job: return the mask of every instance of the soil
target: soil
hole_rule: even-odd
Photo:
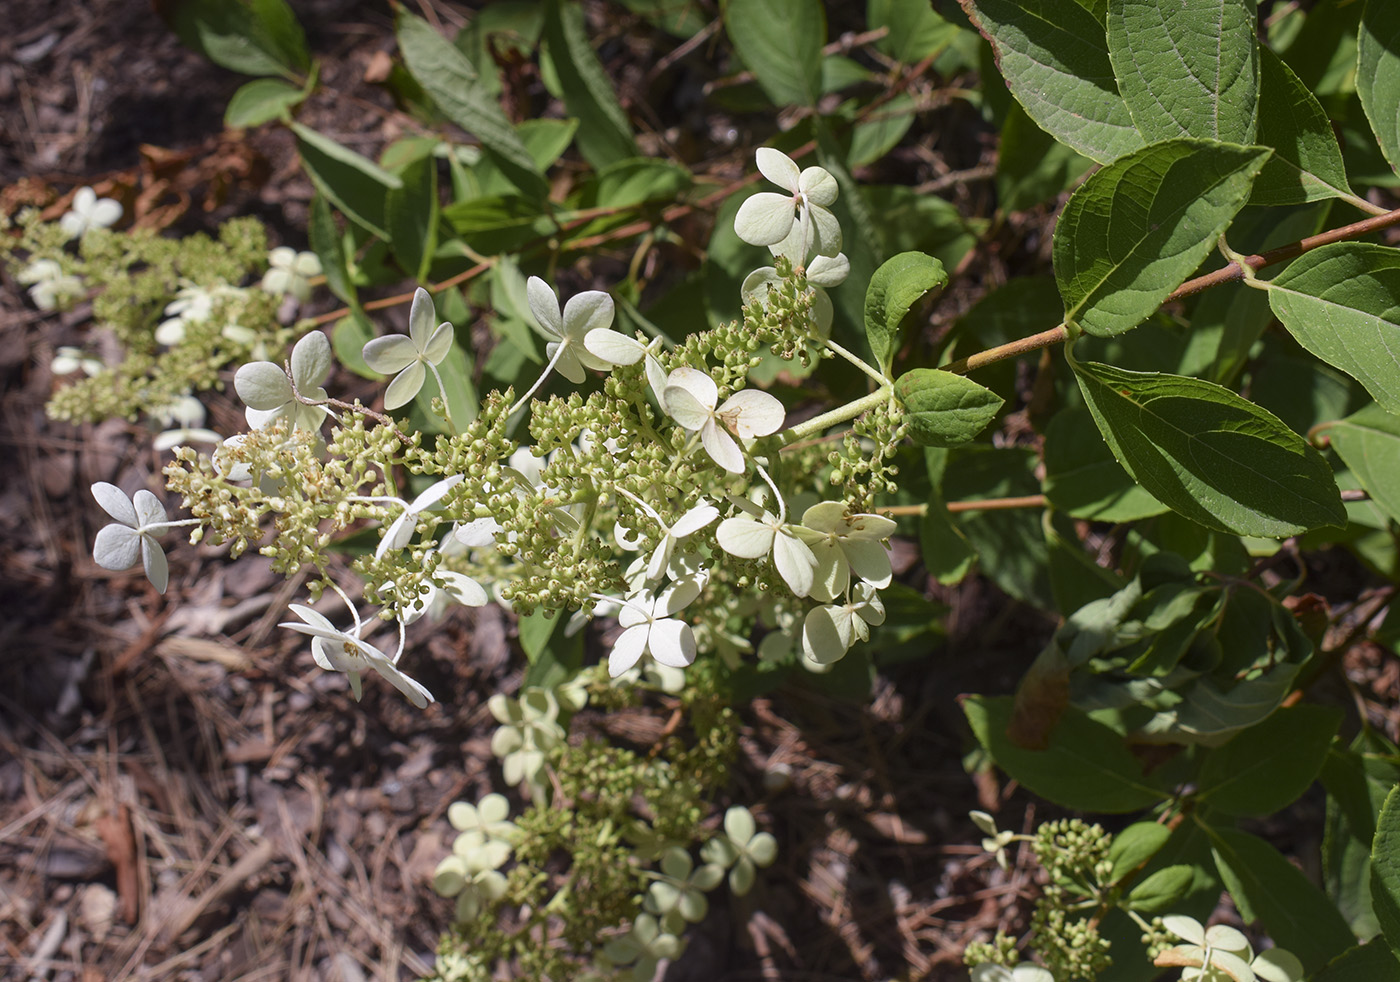
[[[107,573],[91,561],[91,541],[104,520],[87,489],[96,481],[155,488],[161,463],[144,428],[120,420],[76,428],[44,418],[53,350],[82,336],[87,311],[40,317],[12,282],[0,294],[0,444],[8,458],[0,484],[0,977],[60,980],[402,980],[428,973],[451,907],[427,887],[451,840],[447,805],[505,789],[487,744],[494,726],[484,700],[518,686],[522,662],[510,620],[494,606],[409,629],[421,680],[439,699],[427,712],[415,711],[387,686],[366,685],[363,702],[352,702],[341,678],[318,671],[300,637],[275,628],[298,589],[253,557],[230,567],[222,550],[170,539],[171,588],[163,598],[137,572]],[[936,597],[956,608],[942,649],[881,674],[869,699],[850,702],[796,686],[747,705],[732,800],[750,804],[780,842],[779,860],[746,899],[720,892],[668,979],[950,979],[960,977],[963,945],[998,928],[1022,929],[1034,879],[1023,864],[1002,872],[981,850],[968,810],[996,811],[1003,826],[1028,831],[1040,817],[1027,798],[963,769],[969,742],[954,696],[963,691],[1008,692],[1054,624],[978,579]],[[222,109],[243,79],[184,49],[155,13],[167,0],[8,0],[0,60],[0,203],[33,202],[61,212],[72,189],[86,184],[121,196],[135,220],[181,232],[210,229],[232,214],[257,214],[287,244],[304,245],[309,189],[284,130],[223,131]],[[392,104],[364,75],[392,42],[391,13],[381,4],[356,0],[294,1],[330,91],[306,107],[306,122],[371,155],[398,134]],[[975,141],[951,153],[933,138],[899,163],[928,183],[962,168],[982,171],[953,186],[971,215],[987,192],[988,147]],[[427,0],[412,6],[450,26],[465,22],[472,6]],[[1394,704],[1394,659],[1356,669]],[[210,406],[215,428],[236,429],[240,411],[228,397]],[[1050,212],[1016,233],[1027,244],[1044,239]],[[643,42],[620,54],[619,76],[650,52]],[[789,786],[765,791],[765,774],[788,770]]]

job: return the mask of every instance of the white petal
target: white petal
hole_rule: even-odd
[[[731,414],[737,414],[732,428],[740,438],[745,439],[770,435],[781,428],[785,419],[785,412],[780,401],[770,394],[757,389],[746,389],[733,394],[718,411],[720,415],[727,417]]]
[[[269,361],[249,363],[240,367],[235,376],[235,391],[249,408],[261,412],[279,410],[292,399],[291,385],[282,369]]]
[[[390,411],[402,407],[413,400],[421,389],[426,377],[426,370],[421,361],[414,360],[390,382],[385,392],[384,409]]]
[[[751,245],[768,246],[782,241],[791,231],[795,216],[793,199],[789,196],[768,192],[761,192],[750,197],[742,203],[735,217],[735,231],[739,238]]]
[[[406,547],[416,528],[416,517],[413,512],[407,510],[395,519],[388,528],[380,542],[375,554],[376,560],[381,560],[390,551],[397,551]]]
[[[384,374],[399,372],[418,359],[419,354],[412,341],[407,337],[397,334],[372,339],[363,346],[362,355],[366,363],[372,370]]]
[[[741,296],[744,303],[750,303],[755,301],[766,302],[770,287],[776,285],[781,282],[774,267],[766,266],[756,269],[748,274],[741,285]]]
[[[115,224],[121,218],[123,210],[121,205],[113,199],[104,198],[97,201],[88,214],[89,221],[94,225],[105,228]]]
[[[842,535],[848,530],[848,524],[845,519],[846,507],[842,501],[823,501],[809,507],[803,512],[802,525],[806,528],[821,532]]]
[[[712,420],[713,402],[708,405],[701,402],[690,390],[677,385],[668,385],[662,390],[661,399],[663,407],[672,418],[685,429],[692,431],[700,430]]]
[[[716,384],[706,372],[686,366],[672,370],[668,377],[666,388],[676,387],[686,391],[707,410],[714,410],[718,399],[718,389]]]
[[[88,225],[87,219],[81,214],[69,211],[60,218],[60,227],[68,238],[74,238],[82,234],[86,229]]]
[[[840,253],[842,245],[842,232],[838,221],[832,212],[824,208],[815,206],[810,209],[811,220],[815,231],[815,244],[819,253],[826,256],[834,256]]]
[[[144,569],[148,579],[155,587],[159,593],[165,594],[168,583],[168,563],[161,547],[148,533],[139,536]]]
[[[637,340],[607,328],[591,329],[584,337],[584,347],[596,357],[612,365],[633,365],[642,358],[646,350],[645,346]]]
[[[312,331],[299,340],[293,349],[290,360],[293,377],[300,392],[305,396],[311,397],[311,390],[321,385],[329,375],[333,366],[333,356],[330,343],[326,335],[320,331]]]
[[[810,548],[789,532],[781,531],[775,537],[773,547],[773,559],[780,576],[796,596],[805,598],[811,590],[817,561]]]
[[[850,262],[843,252],[833,256],[820,255],[814,258],[807,268],[807,280],[812,285],[829,288],[840,285],[849,276]]]
[[[1206,943],[1212,947],[1228,952],[1235,952],[1242,951],[1248,948],[1248,940],[1239,930],[1225,925],[1217,924],[1206,929],[1205,936]]]
[[[138,527],[143,528],[163,524],[168,521],[166,512],[158,498],[150,490],[141,489],[136,492],[133,501],[134,510],[136,514]]]
[[[661,541],[653,551],[649,559],[646,574],[648,580],[658,580],[669,564],[675,545],[675,538],[669,534],[663,536]]]
[[[689,625],[674,619],[667,618],[656,622],[652,627],[649,637],[648,647],[653,658],[658,662],[669,667],[682,668],[693,663],[696,653],[696,646],[692,630]]]
[[[527,297],[530,308],[538,324],[546,333],[562,338],[564,334],[564,326],[557,297],[552,289],[540,277],[532,276],[527,280]]]
[[[745,458],[739,446],[728,432],[719,426],[715,420],[711,417],[701,429],[701,442],[707,452],[713,460],[728,472],[736,474],[744,473],[746,466]]]
[[[474,520],[458,528],[455,533],[456,538],[464,545],[469,548],[480,548],[494,545],[496,535],[502,528],[494,518],[486,517]]]
[[[609,328],[614,318],[614,301],[610,295],[601,291],[586,291],[571,298],[564,307],[563,320],[565,333],[581,339],[593,330]]]
[[[447,322],[442,322],[430,337],[424,351],[424,360],[434,365],[438,365],[446,358],[450,351],[455,338],[455,334],[451,324]]]
[[[833,614],[833,608],[821,605],[808,613],[804,621],[802,635],[803,652],[819,664],[828,665],[840,660],[849,651],[849,641],[843,634]]]
[[[892,569],[889,554],[881,542],[862,539],[846,539],[839,544],[853,572],[859,577],[878,589],[888,586],[892,578]]]
[[[134,529],[124,525],[108,524],[99,531],[95,539],[93,549],[94,559],[100,567],[113,571],[128,569],[136,563],[140,555],[141,537]]]
[[[616,678],[635,665],[647,647],[649,628],[645,625],[638,625],[625,630],[616,641],[610,653],[608,665],[610,677]]]
[[[672,528],[671,533],[675,538],[683,538],[694,533],[719,517],[719,509],[707,504],[698,504],[680,518]]]
[[[657,598],[657,612],[669,617],[679,612],[697,599],[701,592],[703,585],[699,580],[692,579],[678,582],[669,587]]]
[[[172,318],[162,322],[156,329],[154,336],[157,343],[168,347],[172,347],[182,342],[186,336],[187,330],[185,321],[180,318]]]
[[[269,254],[268,261],[271,267],[287,270],[291,269],[296,259],[296,251],[289,246],[279,246],[272,249]]]
[[[666,374],[658,359],[648,352],[645,356],[645,370],[648,383],[659,401],[662,397],[666,383]]]
[[[885,516],[865,513],[852,515],[846,536],[855,539],[878,541],[889,538],[897,529],[897,522]]]
[[[769,244],[768,248],[774,258],[786,258],[795,265],[801,265],[805,262],[810,245],[809,239],[810,231],[810,220],[806,223],[794,221],[787,235],[777,243]]]
[[[1188,942],[1198,945],[1204,945],[1206,938],[1205,931],[1201,924],[1194,918],[1184,915],[1166,915],[1163,919],[1163,926],[1167,931]]]
[[[734,517],[724,520],[718,527],[716,535],[719,544],[726,552],[739,558],[756,559],[766,556],[773,547],[775,531],[771,525],[743,517]]]
[[[561,347],[565,349],[555,362],[555,369],[563,376],[574,384],[581,384],[586,378],[586,371],[574,351],[574,341],[567,339],[563,341],[547,343],[546,348],[547,356],[553,361],[556,352]]]
[[[410,508],[417,513],[431,508],[443,499],[451,489],[464,480],[465,475],[457,474],[440,480],[431,485],[415,498]]]
[[[797,181],[797,188],[806,195],[811,204],[828,208],[837,198],[840,189],[833,175],[820,166],[811,166],[802,170]]]
[[[476,607],[484,606],[489,598],[483,587],[475,580],[463,574],[452,571],[440,571],[437,575],[444,583],[443,590],[457,602],[465,606]]]
[[[86,186],[81,188],[76,192],[72,202],[72,209],[85,217],[89,216],[96,199],[96,193],[91,187]]]
[[[371,665],[375,671],[387,680],[402,693],[418,708],[422,709],[435,700],[430,692],[424,687],[404,674],[386,660],[382,663],[376,660],[371,660]]]
[[[284,414],[286,408],[285,404],[269,410],[258,410],[250,408],[245,411],[245,416],[251,429],[263,429],[270,425]],[[236,480],[245,480],[249,478],[232,478]],[[245,464],[240,466],[246,469],[250,466]]]
[[[816,542],[806,541],[816,561],[809,595],[815,599],[829,603],[845,593],[850,583],[850,571],[845,555],[837,544],[826,538]]]
[[[427,343],[434,326],[436,315],[434,304],[428,291],[420,287],[415,290],[409,316],[409,330],[408,335],[414,348],[418,351],[426,350]]]
[[[291,265],[292,271],[303,279],[319,275],[324,271],[319,258],[314,252],[306,251],[297,253]]]
[[[771,182],[791,192],[796,192],[799,188],[801,173],[796,163],[786,154],[774,148],[768,147],[759,147],[755,153],[757,169]]]
[[[116,486],[107,482],[96,482],[91,487],[92,494],[102,508],[114,519],[134,529],[139,523],[136,511],[131,500]]]

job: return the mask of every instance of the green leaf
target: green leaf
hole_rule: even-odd
[[[1305,253],[1267,284],[1272,310],[1298,341],[1315,356],[1356,378],[1383,407],[1393,413],[1400,413],[1400,251],[1376,244],[1339,242]]]
[[[1261,921],[1270,937],[1287,940],[1286,947],[1299,957],[1309,973],[1317,971],[1331,959],[1354,945],[1355,938],[1331,902],[1307,877],[1272,846],[1260,838],[1231,828],[1208,827],[1207,833],[1210,837],[1218,870],[1245,922]]]
[[[1264,816],[1283,809],[1303,793],[1318,775],[1341,720],[1341,712],[1335,708],[1315,705],[1301,705],[1279,710],[1262,723],[1246,730],[1207,755],[1197,782],[1199,800],[1229,815]]]
[[[473,249],[487,255],[516,250],[536,237],[548,234],[556,228],[536,205],[518,196],[488,197],[456,201],[442,209],[442,215],[456,232],[467,238]]]
[[[370,160],[306,126],[295,122],[290,125],[296,137],[303,164],[315,187],[347,216],[382,238],[389,237],[384,225],[385,202],[388,191],[402,188],[402,181]]]
[[[1145,878],[1130,891],[1127,898],[1127,906],[1137,912],[1152,915],[1165,912],[1177,904],[1192,888],[1195,877],[1194,867],[1187,865],[1172,865],[1156,871]]]
[[[1035,124],[1018,103],[1012,103],[1002,127],[997,160],[997,190],[999,207],[1006,212],[1020,211],[1034,207],[1056,196],[1071,186],[1093,165],[1092,161],[1064,143],[1059,142]]]
[[[895,385],[895,393],[903,404],[911,438],[922,446],[951,447],[970,442],[994,418],[1003,400],[993,392],[963,376],[936,369],[915,369],[900,376]]]
[[[901,63],[911,64],[937,54],[955,38],[958,32],[957,26],[946,21],[933,10],[931,0],[868,0],[866,14],[867,28],[872,31],[884,27],[888,28],[888,34],[875,43],[877,50]]]
[[[1387,946],[1384,938],[1376,938],[1368,943],[1354,947],[1328,964],[1323,970],[1311,977],[1310,982],[1394,982],[1400,975],[1400,964]]]
[[[1268,412],[1224,388],[1202,380],[1164,374],[1130,372],[1100,364],[1071,361],[1087,405],[1116,458],[1134,479],[1166,506],[1208,528],[1246,535],[1286,537],[1323,525],[1345,527],[1345,512],[1330,468],[1320,454]]]
[[[977,552],[979,572],[1006,593],[1035,606],[1053,610],[1055,602],[1049,576],[1049,554],[1040,513],[1033,508],[964,511],[955,516],[956,528]],[[994,447],[985,443],[972,443],[952,453],[941,488],[947,500],[960,502],[1030,495],[1041,490],[1035,472],[1040,462],[1037,453],[1020,447]]]
[[[1274,154],[1261,171],[1254,185],[1251,203],[1262,205],[1288,205],[1352,194],[1340,149],[1329,118],[1316,97],[1285,62],[1266,47],[1261,49],[1259,118],[1257,142],[1274,150]]]
[[[974,24],[992,45],[1001,72],[1012,94],[1036,123],[1060,141],[1100,163],[1106,163],[1145,145],[1119,92],[1109,57],[1104,23],[1074,0],[959,0]]]
[[[1394,520],[1400,521],[1400,417],[1387,412],[1374,403],[1348,417],[1333,424],[1326,431],[1333,447],[1374,501]]]
[[[1400,168],[1400,6],[1388,0],[1368,0],[1362,15],[1358,39],[1357,91],[1364,111],[1379,142],[1380,148],[1393,168]]]
[[[1134,481],[1117,461],[1095,426],[1092,415],[1083,408],[1070,408],[1057,413],[1046,427],[1044,449],[1045,473],[1044,490],[1052,505],[1074,517],[1107,522],[1124,522],[1154,516],[1168,509]]]
[[[318,194],[313,198],[308,232],[311,247],[320,261],[329,289],[342,301],[353,305],[356,301],[356,293],[348,272],[342,241],[329,205],[324,196]]]
[[[1259,66],[1255,0],[1176,0],[1168,5],[1155,0],[1111,0],[1108,6],[1107,33],[1109,54],[1122,96],[1140,133],[1149,143],[1187,136],[1238,144],[1253,143],[1257,127]]]
[[[309,61],[303,31],[285,0],[178,0],[169,7],[172,27],[186,45],[221,66],[244,74],[293,76],[308,69]]]
[[[525,194],[541,200],[548,195],[548,186],[518,134],[506,118],[497,101],[479,80],[476,70],[462,52],[440,35],[431,25],[401,8],[396,24],[396,37],[408,70],[449,119],[479,140],[485,153],[506,177]]]
[[[404,168],[401,178],[403,187],[389,191],[386,200],[386,224],[393,253],[406,272],[419,282],[426,282],[434,253],[437,247],[439,208],[437,184],[437,166],[435,158],[428,156]]]
[[[307,96],[303,89],[278,79],[260,78],[244,84],[234,94],[225,110],[224,123],[231,128],[251,128],[273,120],[287,118],[289,111]]]
[[[1168,826],[1153,822],[1142,821],[1132,824],[1114,836],[1107,858],[1112,867],[1109,882],[1115,883],[1131,872],[1147,863],[1171,838],[1171,830]]]
[[[1268,158],[1268,151],[1192,140],[1171,140],[1142,148],[1094,173],[1071,197],[1055,229],[1053,256],[1055,275],[1066,306],[1065,319],[1098,336],[1111,336],[1132,329],[1155,311],[1174,289],[1198,268],[1248,198],[1253,179]]]
[[[930,290],[941,288],[948,282],[948,277],[940,260],[918,252],[904,252],[889,259],[878,268],[869,282],[864,303],[864,320],[866,335],[879,367],[888,375],[899,346],[899,328],[911,306]]]
[[[1142,773],[1142,763],[1124,746],[1122,738],[1108,727],[1071,708],[1066,710],[1052,734],[1048,750],[1030,751],[1014,744],[1006,733],[1014,705],[1011,697],[970,696],[962,700],[963,710],[978,741],[1006,773],[1038,795],[1067,808],[1114,813],[1137,811],[1151,806],[1169,796]]]
[[[818,0],[730,0],[724,14],[726,32],[743,62],[753,73],[763,90],[776,105],[814,106],[821,94],[822,49],[826,41],[826,19],[824,5]]]
[[[562,0],[547,0],[544,34],[549,46],[549,55],[561,87],[563,100],[569,114],[579,119],[580,124],[576,139],[580,152],[599,171],[611,164],[639,156],[627,115],[618,102],[608,75],[594,53],[586,32],[582,8],[574,3],[565,4]]]
[[[1375,913],[1385,939],[1394,954],[1400,956],[1400,786],[1390,791],[1380,812],[1371,854],[1371,894]]]
[[[598,207],[629,208],[654,200],[674,201],[692,184],[692,177],[687,169],[669,161],[658,159],[639,158],[617,162],[599,170],[592,204]]]
[[[350,315],[337,322],[331,332],[332,347],[337,359],[342,365],[361,377],[377,380],[382,380],[384,376],[369,368],[363,357],[363,346],[376,336],[373,326],[356,303]]]

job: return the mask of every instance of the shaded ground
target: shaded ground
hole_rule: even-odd
[[[444,812],[451,801],[502,789],[488,743],[487,696],[519,685],[512,627],[495,607],[409,630],[422,680],[440,699],[426,714],[410,709],[386,686],[367,685],[363,703],[352,703],[341,678],[317,671],[301,638],[274,628],[298,589],[247,557],[231,572],[218,549],[171,543],[172,588],[161,598],[138,573],[107,573],[91,562],[91,541],[104,520],[86,489],[97,480],[154,488],[161,463],[142,428],[119,421],[78,429],[44,420],[53,349],[78,338],[86,312],[39,319],[10,285],[0,297],[0,447],[0,759],[0,976],[64,979],[409,979],[427,971],[450,908],[426,886],[450,839]],[[879,679],[871,701],[845,704],[806,690],[787,691],[747,708],[734,800],[753,803],[780,843],[780,859],[751,897],[730,902],[721,891],[672,979],[953,979],[967,939],[1017,923],[1032,885],[1023,869],[1002,873],[982,854],[966,811],[999,808],[1003,825],[1029,828],[1036,816],[988,780],[977,784],[963,770],[966,741],[953,697],[959,691],[1007,691],[1052,625],[974,579],[958,592],[947,650]],[[0,182],[15,199],[47,202],[83,183],[137,185],[151,194],[134,213],[188,232],[236,213],[257,213],[292,243],[303,242],[309,187],[298,175],[284,133],[222,134],[220,112],[241,79],[183,50],[142,2],[103,0],[88,4],[11,0],[0,51]],[[354,96],[310,105],[307,120],[370,155],[398,132],[388,100],[361,81],[375,54],[391,47],[388,13],[376,4],[325,0],[297,6],[330,85]],[[951,162],[932,140],[902,162],[924,182],[985,162],[975,140]],[[1381,696],[1395,699],[1395,662],[1361,665]],[[237,406],[212,399],[212,425],[227,433],[241,423]],[[792,771],[788,789],[765,792],[762,775],[780,765]],[[1044,223],[1006,233],[1031,252]],[[451,24],[467,9],[435,3],[430,9]],[[948,185],[964,198],[987,193],[977,182]]]

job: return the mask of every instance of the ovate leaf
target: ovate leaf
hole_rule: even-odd
[[[1083,395],[1104,438],[1128,473],[1162,503],[1205,527],[1245,535],[1284,537],[1324,525],[1343,527],[1347,518],[1330,468],[1318,452],[1268,412],[1223,387],[1201,380],[1166,374],[1130,372],[1102,364],[1072,361]]]
[[[1389,0],[1368,0],[1362,16],[1358,39],[1357,91],[1364,110],[1386,158],[1393,168],[1400,168],[1400,5]]]
[[[1266,47],[1260,49],[1260,104],[1257,142],[1275,152],[1255,181],[1251,203],[1264,205],[1291,205],[1352,193],[1337,140],[1328,117],[1316,97],[1281,58]]]
[[[342,242],[330,208],[325,198],[318,194],[313,198],[309,228],[310,245],[320,261],[329,288],[342,301],[352,304],[356,303],[356,293],[349,274]]]
[[[1258,108],[1259,63],[1255,0],[1177,0],[1168,4],[1154,0],[1110,0],[1107,30],[1109,53],[1122,96],[1139,131],[1149,143],[1183,136],[1248,145],[1255,140]]]
[[[285,118],[291,109],[306,97],[306,91],[279,79],[259,78],[244,84],[234,94],[225,110],[224,125],[233,128],[254,127],[273,120]]]
[[[1395,954],[1400,955],[1400,787],[1396,787],[1388,794],[1379,816],[1371,857],[1371,890],[1373,906],[1386,941]]]
[[[934,11],[931,0],[867,0],[867,27],[871,30],[888,27],[888,35],[876,42],[877,49],[900,62],[911,64],[942,50],[958,35],[958,28]]]
[[[930,290],[946,285],[948,278],[941,261],[919,252],[905,252],[893,257],[880,266],[869,281],[864,304],[864,321],[867,338],[879,366],[888,374],[899,345],[899,328],[912,305]]]
[[[401,180],[372,161],[312,129],[294,121],[290,126],[296,136],[303,165],[316,188],[347,216],[382,238],[388,237],[384,224],[385,199],[389,191],[403,187]]]
[[[1333,447],[1374,501],[1394,520],[1400,521],[1400,418],[1373,404],[1329,427],[1327,431]]]
[[[1137,912],[1151,915],[1166,912],[1178,903],[1192,888],[1195,878],[1195,871],[1192,866],[1183,864],[1165,867],[1147,876],[1130,891],[1127,899],[1128,907]]]
[[[429,155],[409,165],[402,172],[402,186],[389,192],[386,201],[386,224],[393,253],[405,270],[419,282],[425,282],[437,243],[437,230],[439,214],[436,159]]]
[[[1353,946],[1356,940],[1331,901],[1295,866],[1264,840],[1238,830],[1226,828],[1208,828],[1208,832],[1219,872],[1246,924],[1257,919],[1272,938],[1289,940],[1286,947],[1298,956],[1308,973],[1316,972],[1330,960]]]
[[[777,105],[814,106],[821,93],[822,48],[826,40],[825,8],[819,0],[730,0],[724,15],[726,31],[744,63],[753,73],[766,94]]]
[[[565,105],[569,113],[580,121],[577,139],[579,150],[596,170],[639,155],[628,118],[618,101],[607,73],[598,60],[589,41],[581,6],[561,0],[548,0],[545,6],[545,36],[548,42],[550,58],[561,87]]]
[[[1268,150],[1223,145],[1195,140],[1174,140],[1151,145],[1116,161],[1091,176],[1072,196],[1056,226],[1053,258],[1056,278],[1066,305],[1066,320],[1077,323],[1090,334],[1107,337],[1130,330],[1151,314],[1201,264],[1249,196],[1252,182],[1268,157]]]
[[[1376,244],[1340,242],[1304,254],[1268,283],[1270,302],[1277,317],[1303,346],[1319,358],[1359,380],[1378,403],[1393,413],[1400,413],[1400,251]]]
[[[936,369],[915,369],[900,376],[895,385],[895,393],[904,405],[910,436],[915,442],[927,446],[945,448],[971,442],[995,416],[1004,401],[993,392],[963,376]]]
[[[1108,52],[1104,23],[1074,0],[960,0],[975,26],[991,42],[1000,69],[1012,93],[1035,122],[1060,141],[1100,163],[1109,162],[1145,144],[1118,90]]]
[[[474,67],[464,54],[426,22],[400,9],[396,25],[396,37],[408,70],[449,119],[479,140],[485,152],[502,173],[524,193],[543,200],[549,189],[529,152],[501,109],[497,100],[480,81]]]
[[[291,9],[284,0],[179,0],[165,8],[170,10],[169,20],[183,43],[223,67],[248,75],[293,75],[305,71],[309,63],[304,34]]]
[[[963,701],[963,710],[977,739],[1002,769],[1037,795],[1068,808],[1116,813],[1142,810],[1168,796],[1143,775],[1141,762],[1125,747],[1121,737],[1110,728],[1071,708],[1066,710],[1055,727],[1047,750],[1028,750],[1013,743],[1006,733],[1012,714],[1013,700],[1009,697],[970,696]]]
[[[1279,710],[1263,722],[1242,732],[1207,755],[1197,782],[1200,799],[1216,809],[1232,815],[1263,816],[1281,810],[1303,793],[1320,771],[1341,719],[1341,712],[1335,708],[1313,705],[1301,705]]]

